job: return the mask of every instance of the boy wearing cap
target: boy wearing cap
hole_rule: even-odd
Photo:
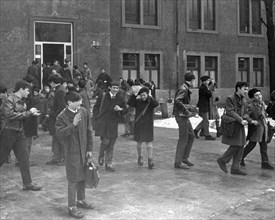
[[[113,153],[114,146],[118,135],[118,124],[126,110],[126,104],[123,97],[119,92],[119,82],[112,82],[110,88],[110,92],[103,92],[98,98],[93,108],[93,113],[95,120],[95,136],[100,136],[101,140],[101,143],[99,155],[98,162],[100,166],[103,166],[105,160],[105,169],[112,172],[116,171],[112,165]]]
[[[244,158],[254,149],[258,141],[260,146],[261,159],[262,163],[261,168],[264,169],[274,170],[274,166],[270,165],[267,153],[267,145],[268,131],[266,113],[265,109],[265,105],[262,99],[262,95],[260,90],[256,88],[252,88],[248,93],[249,98],[252,99],[252,102],[248,104],[247,109],[247,113],[251,120],[251,122],[248,126],[248,131],[247,140],[249,140],[249,142],[244,149],[244,152],[242,157],[241,166],[245,166]]]
[[[189,169],[189,167],[194,165],[188,160],[193,143],[194,139],[194,134],[191,123],[188,118],[196,114],[197,108],[190,105],[191,97],[191,92],[189,87],[193,85],[193,81],[195,80],[195,76],[191,73],[187,73],[185,76],[185,82],[181,86],[176,93],[174,101],[174,105],[173,114],[174,115],[179,127],[179,140],[178,138],[176,153],[174,167],[177,169]]]
[[[202,83],[199,89],[199,100],[197,105],[199,109],[199,114],[202,118],[203,119],[197,126],[194,130],[195,137],[199,139],[198,132],[203,128],[205,136],[205,140],[215,140],[215,138],[210,135],[209,130],[209,121],[210,101],[211,96],[212,98],[212,93],[209,87],[210,81],[211,81],[209,76],[203,76],[199,79],[201,79],[201,83]],[[213,85],[214,84],[211,84],[211,88]]]

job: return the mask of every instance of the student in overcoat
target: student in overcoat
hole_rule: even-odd
[[[245,166],[244,158],[254,149],[258,141],[259,142],[261,156],[262,166],[261,164],[262,169],[267,169],[274,170],[274,167],[269,163],[269,159],[267,153],[268,126],[267,123],[267,115],[265,109],[265,104],[262,99],[262,95],[260,90],[256,88],[252,88],[248,93],[249,98],[253,101],[249,103],[247,107],[247,111],[248,117],[249,117],[251,122],[248,126],[248,131],[247,140],[250,142],[245,146],[244,151],[242,158],[241,165]]]
[[[65,146],[66,162],[66,174],[68,182],[68,204],[69,214],[74,217],[78,218],[84,216],[77,208],[93,209],[93,206],[85,201],[85,169],[86,157],[91,157],[93,148],[92,130],[90,122],[89,117],[88,111],[83,107],[81,107],[82,100],[80,95],[76,92],[70,91],[65,96],[65,100],[68,105],[58,116],[56,122],[56,134],[61,142]],[[76,199],[76,193],[77,195],[77,202]]]
[[[148,165],[149,169],[152,169],[154,165],[153,160],[153,147],[152,142],[154,138],[154,110],[158,105],[158,103],[149,93],[150,90],[146,87],[142,87],[139,91],[137,95],[132,95],[128,102],[129,106],[135,107],[136,113],[135,117],[134,134],[134,139],[137,143],[138,163],[139,167],[143,165],[142,146],[142,142],[146,143],[148,154]]]
[[[93,114],[95,121],[95,136],[100,136],[101,142],[98,162],[101,167],[104,163],[105,158],[105,169],[108,171],[116,171],[112,165],[113,155],[113,151],[116,140],[118,136],[118,124],[127,110],[125,101],[123,96],[119,92],[119,82],[112,82],[109,92],[103,92],[98,98],[93,108]]]
[[[246,142],[246,139],[244,126],[248,124],[248,118],[246,112],[246,102],[245,97],[248,91],[248,84],[245,82],[237,82],[235,87],[235,91],[234,95],[228,96],[226,100],[226,107],[225,105],[226,114],[236,120],[234,127],[234,133],[232,137],[228,137],[227,135],[223,134],[222,139],[222,144],[230,145],[226,152],[217,161],[221,169],[226,173],[228,172],[226,165],[233,157],[233,161],[231,167],[231,174],[238,175],[246,175],[246,173],[240,170],[239,164],[242,157],[244,146]]]

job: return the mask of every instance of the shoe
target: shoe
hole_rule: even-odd
[[[274,170],[274,168],[270,163],[266,162],[262,162],[261,168],[263,169]]]
[[[186,159],[181,162],[189,166],[190,168],[190,166],[194,166],[194,164],[189,161]]]
[[[240,171],[242,170],[236,169],[231,169],[231,174],[236,175],[243,175],[243,176],[247,175],[247,173]]]
[[[138,159],[138,166],[143,166],[143,156],[139,156]]]
[[[223,135],[219,132],[217,132],[216,137],[218,138]]]
[[[221,160],[223,159],[220,158],[216,160],[218,161],[217,162],[221,170],[225,172],[226,173],[228,173],[227,166],[226,168],[226,163]]]
[[[84,214],[80,211],[79,211],[77,207],[72,207],[68,208],[69,212],[68,210],[69,215],[75,218],[79,218],[77,219],[82,218],[84,217]]]
[[[199,139],[198,132],[195,128],[193,131],[195,136],[195,138]]]
[[[242,159],[240,163],[241,166],[246,166],[245,161],[244,163],[244,159]]]
[[[57,160],[53,159],[50,161],[46,162],[46,165],[56,165],[60,162]]]
[[[43,188],[38,186],[37,186],[34,184],[31,184],[23,186],[23,190],[30,191],[30,190],[33,191],[39,191]]]
[[[148,167],[149,169],[153,169],[154,165],[153,160],[152,158],[148,158]]]
[[[127,137],[131,135],[129,133],[125,133],[120,136],[122,137]]]
[[[205,137],[205,134],[202,132],[200,132],[200,137]]]
[[[205,140],[216,140],[216,138],[210,135],[206,136],[205,135]]]
[[[182,163],[175,163],[174,166],[176,169],[189,169],[190,167],[188,165],[181,162]]]
[[[103,166],[104,164],[104,158],[102,157],[103,158],[98,158],[98,162],[99,166]]]
[[[115,170],[115,169],[110,163],[109,165],[105,165],[105,170],[107,171],[114,172]]]
[[[88,203],[84,200],[80,201],[77,201],[76,204],[78,208],[89,209],[94,209],[95,207],[91,204]]]

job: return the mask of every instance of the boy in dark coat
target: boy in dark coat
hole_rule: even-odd
[[[85,216],[77,208],[91,209],[95,208],[90,204],[85,201],[85,171],[84,169],[86,161],[86,157],[90,158],[92,155],[93,146],[92,131],[88,112],[85,108],[81,107],[82,100],[80,95],[76,92],[70,91],[65,96],[65,100],[68,105],[58,116],[56,122],[56,133],[62,143],[65,147],[66,161],[66,174],[68,181],[68,205],[69,213],[72,217],[79,218]],[[76,199],[76,193],[77,195],[77,202]]]
[[[248,123],[249,118],[247,117],[246,110],[246,102],[245,97],[248,91],[248,84],[245,82],[237,82],[235,87],[235,91],[234,95],[227,96],[225,109],[228,116],[233,118],[236,120],[234,128],[234,133],[232,137],[229,137],[225,135],[222,136],[222,144],[230,145],[226,152],[216,161],[219,165],[220,169],[226,173],[228,172],[226,165],[233,157],[233,161],[231,167],[231,174],[236,175],[246,175],[246,173],[240,170],[239,165],[242,157],[244,146],[246,142],[245,132],[244,125],[245,127]]]
[[[114,172],[115,170],[112,165],[113,153],[114,145],[116,141],[118,134],[118,124],[121,119],[126,111],[126,105],[124,99],[119,92],[119,82],[112,82],[110,89],[110,92],[102,93],[98,98],[93,108],[93,113],[95,120],[95,135],[101,137],[101,143],[98,162],[101,167],[104,163],[104,157],[105,159],[105,170]],[[106,156],[104,155],[106,151]]]
[[[254,149],[257,143],[259,141],[262,164],[262,169],[267,169],[274,170],[274,166],[270,165],[267,153],[268,128],[264,101],[263,103],[261,91],[256,88],[252,88],[248,93],[249,98],[252,99],[252,102],[248,104],[247,109],[247,113],[250,118],[252,122],[250,123],[248,127],[248,131],[247,140],[249,140],[249,142],[244,149],[244,152],[242,157],[241,166],[245,166],[244,158]]]
[[[135,122],[134,135],[134,139],[137,143],[138,163],[139,167],[143,165],[142,147],[142,142],[145,142],[147,147],[148,155],[148,165],[149,169],[153,169],[154,164],[152,159],[153,153],[153,147],[152,143],[154,134],[153,132],[154,127],[153,123],[154,117],[154,108],[158,106],[158,102],[151,96],[149,96],[149,92],[150,90],[146,87],[144,87],[139,90],[137,97],[136,95],[131,96],[130,100],[128,101],[128,105],[134,107],[136,111]]]
[[[210,98],[212,97],[212,93],[209,87],[210,79],[210,77],[208,76],[203,76],[200,78],[202,83],[199,89],[199,100],[197,105],[199,109],[199,114],[202,118],[203,119],[197,126],[194,130],[195,137],[198,138],[198,133],[203,127],[205,138],[205,140],[215,140],[215,138],[210,135],[209,130],[209,122],[210,102]],[[213,85],[212,83],[212,85],[211,88]]]

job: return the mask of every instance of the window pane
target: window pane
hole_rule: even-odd
[[[200,70],[200,57],[198,56],[187,56],[187,72],[190,72],[194,74],[196,78],[194,82],[193,83],[193,87],[197,87],[199,86]]]
[[[125,22],[131,24],[140,24],[140,0],[125,0]]]
[[[238,61],[239,77],[238,75],[237,80],[242,81],[248,82],[249,80],[248,76],[249,72],[249,58],[245,58],[241,57],[239,59],[238,57]]]
[[[158,69],[159,67],[159,55],[155,54],[145,54],[145,66],[147,70],[147,68],[154,69]]]
[[[209,74],[208,75],[210,78],[215,80],[216,82],[217,80],[217,59],[218,61],[217,57],[206,56],[205,59],[205,72]]]
[[[35,41],[39,41],[56,42],[71,42],[71,24],[50,23],[47,23],[35,22]]]
[[[260,0],[252,0],[252,33],[255,34],[261,34],[261,5]]]
[[[259,87],[263,86],[263,58],[253,58],[253,70],[254,76],[252,80],[253,80],[253,86],[255,86]]]
[[[138,67],[138,59],[139,55],[138,54],[130,53],[124,53],[123,56],[123,67],[131,67],[133,69],[137,69]]]
[[[204,3],[204,29],[207,30],[215,30],[215,0],[205,0]]]
[[[143,4],[144,20],[144,25],[152,25],[157,26],[158,24],[157,18],[158,12],[158,0],[143,0]]]
[[[249,33],[249,0],[240,0],[239,3],[239,9],[240,25],[240,33]]]
[[[201,29],[201,0],[189,0],[188,4],[189,6],[189,28],[192,29]]]
[[[41,55],[41,45],[35,45],[35,55]]]

